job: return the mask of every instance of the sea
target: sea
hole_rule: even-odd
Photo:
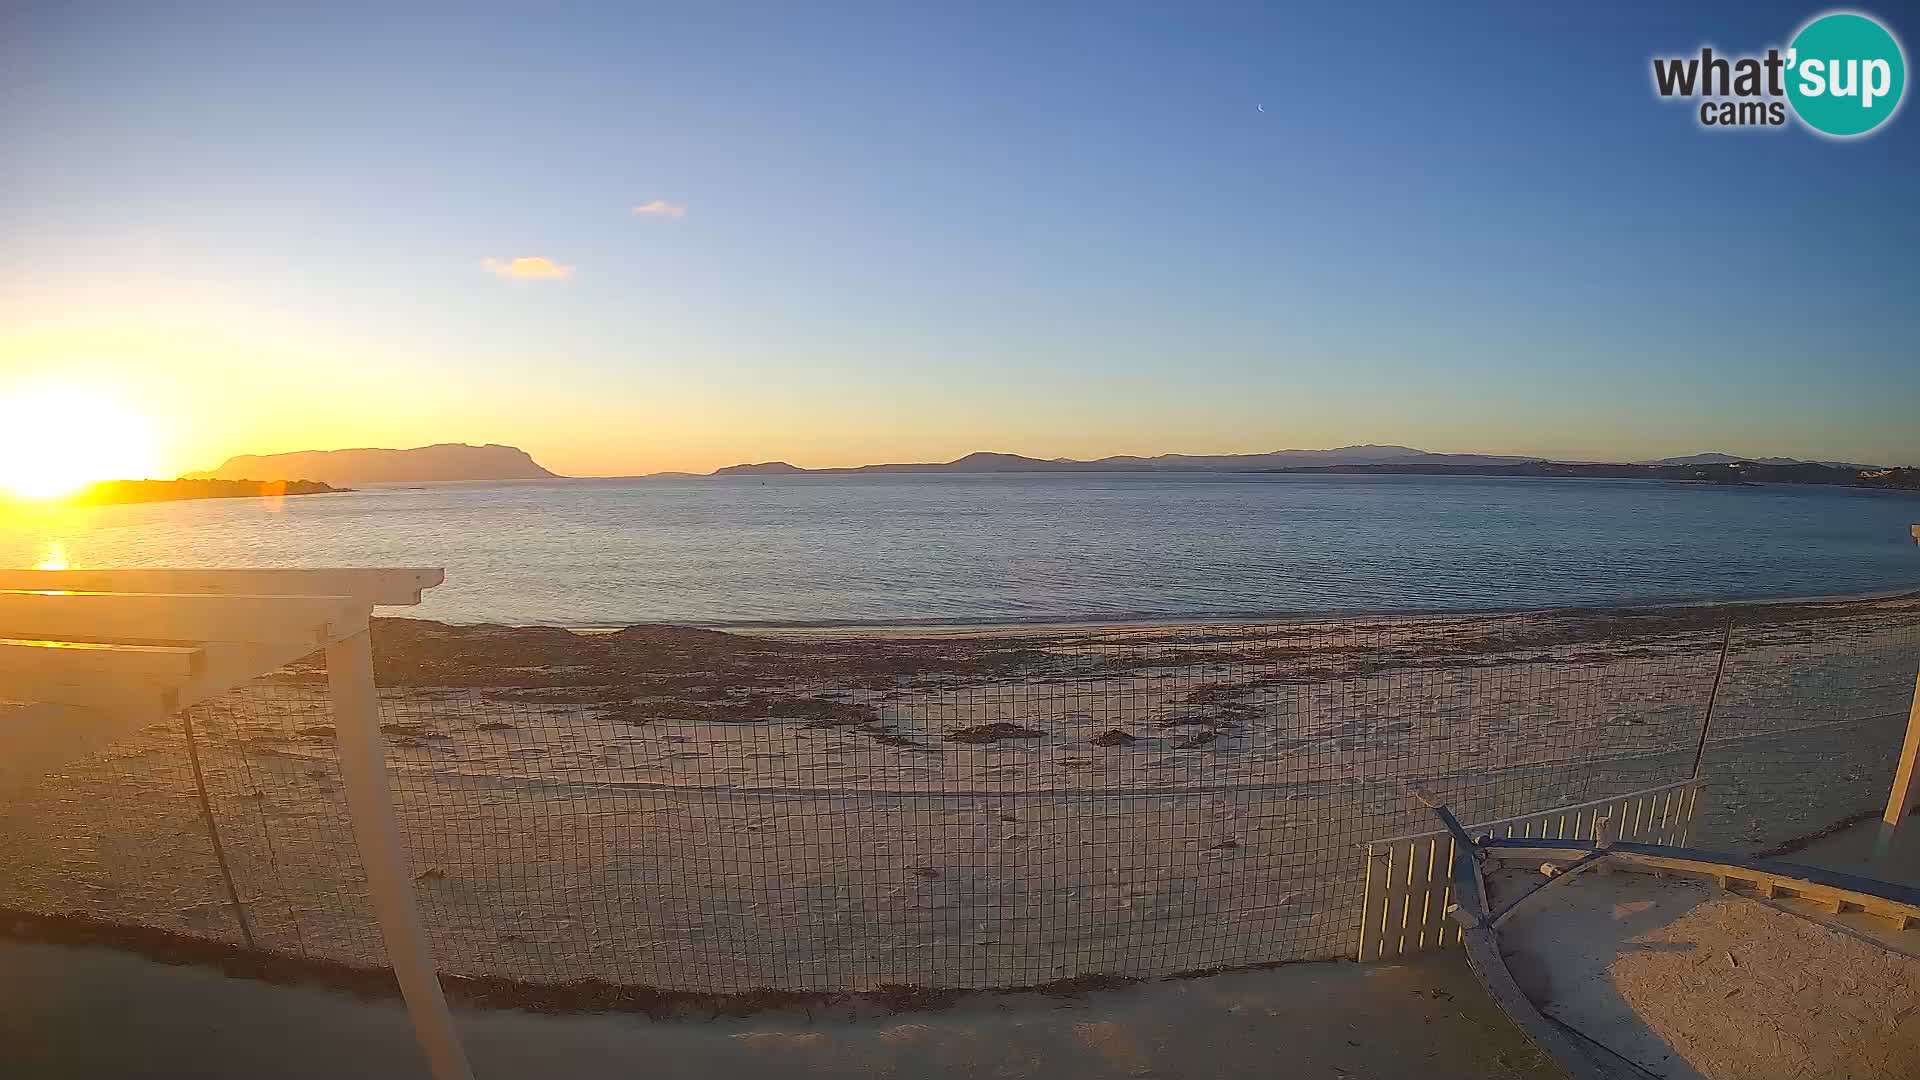
[[[1720,487],[1634,480],[1276,474],[914,474],[564,480],[386,486],[339,494],[70,508],[38,507],[0,513],[0,565],[57,567],[442,566],[448,579],[407,615],[446,621],[605,627],[651,622],[720,627],[1240,620],[1340,613],[1478,610],[1847,595],[1920,590],[1920,554],[1909,529],[1920,520],[1920,494],[1795,486]]]

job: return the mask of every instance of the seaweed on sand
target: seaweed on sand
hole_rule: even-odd
[[[1031,739],[1044,737],[1044,732],[1014,724],[1003,722],[995,722],[958,729],[948,733],[946,737],[949,741],[976,744],[988,744],[1007,739]]]

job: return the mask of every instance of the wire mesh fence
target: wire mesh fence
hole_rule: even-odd
[[[379,619],[373,632],[393,793],[424,922],[442,971],[536,986],[590,982],[698,993],[1021,987],[1092,977],[1141,977],[1351,954],[1370,841],[1429,828],[1413,789],[1450,804],[1465,821],[1497,819],[1626,794],[1705,772],[1696,842],[1750,851],[1771,849],[1883,801],[1920,664],[1920,600],[1356,618],[1263,625],[733,634],[658,626],[601,634]],[[32,914],[76,913],[277,955],[377,969],[386,964],[342,794],[323,667],[316,657],[140,734],[0,802],[0,907]]]
[[[1709,781],[1697,835],[1708,846],[1746,853],[1769,853],[1795,849],[1800,841],[1836,824],[1879,814],[1884,808],[1914,698],[1920,662],[1920,619],[1903,602],[1851,605],[1775,605],[1736,610],[1725,679],[1702,752],[1702,771]]]

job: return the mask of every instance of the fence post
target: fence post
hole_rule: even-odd
[[[419,1042],[428,1059],[434,1080],[471,1080],[471,1072],[438,981],[416,905],[392,801],[367,629],[327,647],[328,676],[341,769],[356,842],[366,871],[370,896],[390,959]]]
[[[1734,609],[1729,607],[1724,625],[1722,643],[1698,739],[1690,777],[1698,781],[1702,776],[1702,768],[1713,716],[1725,670],[1734,624]]]

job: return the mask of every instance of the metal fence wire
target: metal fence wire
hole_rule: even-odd
[[[1430,827],[1412,791],[1449,803],[1464,820],[1490,820],[1619,795],[1705,773],[1695,842],[1743,851],[1771,850],[1884,801],[1920,664],[1920,598],[1850,602],[1351,618],[1256,625],[891,632],[832,630],[738,633],[643,625],[605,634],[377,619],[374,643],[394,798],[424,921],[441,971],[534,986],[583,982],[699,993],[1023,987],[1094,976],[1143,977],[1351,954],[1369,841]],[[130,738],[0,803],[0,908],[37,917],[70,913],[281,956],[375,968],[386,965],[343,799],[322,661],[317,656]]]

